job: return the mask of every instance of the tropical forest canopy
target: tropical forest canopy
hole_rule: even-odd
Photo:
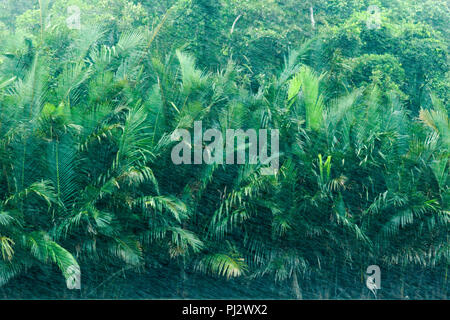
[[[0,0],[0,298],[189,298],[352,299],[380,297],[390,299],[444,299],[448,297],[450,197],[449,178],[449,6],[446,0],[147,0]],[[177,128],[192,131],[199,120],[205,129],[279,130],[279,171],[273,175],[261,174],[265,164],[174,164],[170,153],[177,142],[170,138]],[[366,268],[371,265],[380,266],[382,283],[374,295],[366,286]]]

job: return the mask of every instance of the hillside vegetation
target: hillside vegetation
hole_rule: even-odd
[[[448,299],[450,197],[449,178],[450,125],[448,115],[449,85],[449,9],[447,0],[347,0],[306,1],[288,0],[176,0],[142,1],[120,0],[1,0],[0,5],[0,298],[224,298],[345,299],[376,298],[366,286],[366,267],[378,264],[383,281],[376,297],[388,299]],[[171,161],[172,133],[177,129],[193,130],[195,121],[202,121],[203,129],[279,129],[279,169],[276,175],[263,175],[264,164],[226,164],[176,165]],[[79,9],[80,28],[70,27],[78,12],[71,5]],[[77,278],[81,278],[81,290],[73,289]]]

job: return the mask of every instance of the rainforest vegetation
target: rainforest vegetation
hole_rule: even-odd
[[[77,0],[0,0],[0,299],[27,298],[73,299],[132,298],[400,299],[448,299],[450,247],[449,236],[450,211],[449,164],[450,139],[449,108],[449,3],[445,0]],[[204,129],[279,129],[279,171],[273,175],[262,175],[263,164],[226,164],[176,165],[171,161],[172,133],[181,128],[193,131],[194,121],[202,121]],[[375,264],[381,269],[381,288],[374,295],[366,286],[366,268]],[[72,285],[79,278],[81,288]]]

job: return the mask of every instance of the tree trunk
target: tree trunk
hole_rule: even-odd
[[[311,26],[314,31],[315,27],[314,11],[312,4],[310,7],[310,14]]]
[[[296,272],[294,270],[292,280],[292,287],[296,297],[296,299],[301,300],[303,299],[302,296],[301,290],[299,286]]]

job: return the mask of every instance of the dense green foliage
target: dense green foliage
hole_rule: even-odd
[[[374,298],[364,284],[367,265],[380,265],[383,283],[379,298],[448,298],[448,285],[450,201],[449,172],[450,125],[449,120],[448,23],[450,16],[447,1],[351,0],[304,1],[284,0],[177,0],[141,1],[120,0],[26,1],[1,0],[0,21],[0,298],[338,298]],[[280,130],[280,169],[276,175],[261,175],[262,165],[176,165],[171,162],[172,132],[179,128],[192,129],[196,120],[202,120],[204,128],[228,129],[273,128]],[[81,11],[81,30],[70,30],[66,24],[68,5],[77,5]],[[377,5],[381,10],[380,28],[367,28],[368,5]],[[81,290],[66,289],[73,276],[81,273]]]

